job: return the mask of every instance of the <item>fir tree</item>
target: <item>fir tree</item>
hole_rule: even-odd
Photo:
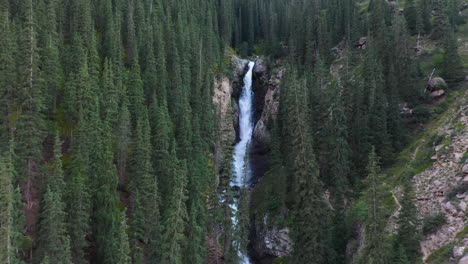
[[[448,29],[445,33],[444,48],[444,57],[442,63],[442,70],[441,74],[448,83],[452,85],[461,80],[463,76],[463,67],[461,59],[458,50],[457,40],[454,33],[452,29]]]
[[[83,150],[82,131],[80,131],[74,144],[71,150],[72,154],[72,158],[70,166],[69,178],[70,178],[65,196],[67,207],[67,216],[68,232],[70,236],[70,247],[72,255],[73,263],[81,264],[88,263],[85,259],[85,250],[88,246],[88,242],[86,239],[90,232],[90,211],[91,207],[90,200],[90,193],[88,189],[87,174],[87,168],[86,164],[87,158]]]
[[[70,239],[66,232],[66,227],[65,222],[66,216],[63,203],[60,194],[53,192],[51,188],[48,186],[44,195],[43,204],[42,216],[39,233],[41,243],[40,246],[41,252],[44,257],[48,257],[49,261],[53,263],[66,264],[71,264]]]
[[[408,28],[412,34],[418,33],[418,12],[416,8],[416,5],[415,0],[406,0],[404,4],[404,14],[407,24]]]
[[[398,222],[399,225],[396,240],[398,255],[402,257],[404,256],[408,259],[406,263],[416,262],[420,254],[420,249],[419,244],[420,236],[419,223],[417,213],[417,209],[414,203],[414,192],[413,194],[411,179],[405,178],[403,186],[403,196],[401,200],[401,207]]]
[[[168,199],[168,203],[163,216],[162,226],[161,249],[161,263],[166,264],[179,264],[183,263],[183,249],[186,243],[186,238],[184,233],[187,220],[186,195],[187,173],[187,169],[185,161],[179,161],[176,156],[174,142],[172,142],[168,171],[169,175],[173,180],[171,191]]]
[[[0,156],[0,238],[0,260],[2,263],[11,264],[22,263],[20,260],[19,250],[21,233],[23,228],[22,226],[23,222],[21,218],[23,213],[21,208],[18,206],[21,202],[18,195],[18,190],[14,189],[13,185],[15,174],[11,157],[11,149]]]
[[[383,227],[385,222],[384,214],[384,210],[382,203],[386,193],[386,190],[382,188],[381,184],[382,175],[380,174],[379,159],[376,154],[374,146],[372,148],[368,160],[366,185],[369,187],[365,194],[365,200],[368,206],[367,213],[368,214],[366,222],[366,240],[368,243],[365,251],[363,263],[382,264],[390,263],[391,259],[390,257],[391,249],[389,247],[389,243],[383,231]]]

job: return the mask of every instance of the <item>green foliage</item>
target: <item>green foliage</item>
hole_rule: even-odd
[[[231,241],[231,211],[228,200],[221,204],[218,191],[227,193],[227,199],[235,199],[229,187],[229,162],[218,164],[217,123],[213,103],[214,77],[232,77],[231,60],[222,50],[245,57],[262,55],[271,63],[290,64],[282,81],[278,119],[266,124],[271,133],[270,169],[251,194],[243,189],[243,211],[242,250],[246,250],[248,225],[252,213],[271,216],[269,224],[291,227],[296,248],[291,258],[274,260],[281,263],[342,263],[348,235],[340,218],[344,213],[345,201],[351,201],[348,218],[366,223],[368,229],[379,227],[395,204],[378,172],[365,172],[372,144],[385,165],[391,164],[394,154],[406,144],[406,134],[397,108],[401,101],[416,102],[421,99],[421,68],[424,74],[436,68],[452,87],[463,76],[454,27],[462,22],[457,12],[457,1],[406,0],[404,18],[394,14],[384,0],[363,1],[335,0],[326,1],[260,0],[187,1],[157,0],[130,1],[0,0],[0,143],[0,237],[0,262],[22,263],[21,258],[32,263],[205,263],[209,255],[205,246],[205,237],[217,236],[229,246]],[[413,34],[431,34],[439,45],[421,66],[413,57],[413,44],[405,26]],[[428,167],[435,139],[431,144],[421,145],[413,164],[395,173],[396,178],[406,178]],[[431,109],[415,106],[416,123],[443,113],[452,104],[448,101]],[[367,193],[362,197],[353,197],[352,187],[361,186],[365,174],[378,178],[364,188],[382,191],[379,195]],[[374,232],[378,249],[387,251],[389,242],[378,232]],[[370,247],[363,257],[369,264],[383,257]],[[354,47],[359,38],[369,35],[366,51]],[[395,250],[401,254],[400,263],[410,259],[407,246]],[[325,189],[329,191],[333,214],[322,198]],[[231,142],[223,142],[225,160],[229,160]],[[37,218],[33,204],[36,197],[43,198]],[[227,256],[237,254],[233,249],[223,248]],[[379,202],[378,215],[372,210]],[[434,22],[429,21],[434,6]]]
[[[423,219],[423,226],[422,230],[424,235],[426,235],[435,232],[438,228],[446,223],[446,218],[444,213],[443,212],[439,212],[439,213],[427,216]]]
[[[468,190],[468,182],[464,182],[460,184],[455,186],[449,190],[446,194],[446,198],[447,200],[451,200],[455,198],[457,194],[462,194],[467,192]]]
[[[435,251],[430,255],[426,258],[426,262],[432,264],[442,264],[447,263],[447,261],[450,257],[452,254],[453,247],[456,246],[452,243],[446,244],[448,245],[443,246]]]

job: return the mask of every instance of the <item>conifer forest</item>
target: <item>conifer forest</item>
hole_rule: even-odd
[[[468,2],[464,0],[0,0],[0,264],[468,264]]]

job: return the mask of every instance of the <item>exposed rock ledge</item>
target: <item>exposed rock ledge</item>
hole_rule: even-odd
[[[262,221],[255,223],[255,239],[253,242],[253,247],[255,255],[254,257],[261,263],[271,263],[271,260],[277,257],[282,257],[291,256],[293,248],[292,246],[292,242],[289,235],[290,231],[288,227],[280,228],[276,226],[268,226],[268,217],[269,216],[265,215]]]

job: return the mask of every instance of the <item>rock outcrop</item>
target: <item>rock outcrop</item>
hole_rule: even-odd
[[[253,254],[256,260],[262,263],[271,263],[271,260],[278,257],[284,257],[292,255],[292,242],[290,236],[290,231],[288,227],[280,228],[275,225],[268,225],[268,217],[266,214],[261,221],[254,224],[255,234],[253,242]]]
[[[459,264],[468,264],[468,255],[465,256],[461,259],[460,260],[458,263]]]
[[[269,146],[271,138],[270,130],[278,114],[279,104],[280,84],[284,74],[284,70],[276,63],[269,67],[266,63],[266,59],[261,57],[256,60],[256,64],[254,69],[255,79],[254,85],[255,101],[255,117],[256,123],[254,129],[251,148],[251,155],[252,163],[256,165],[253,168],[254,182],[264,174],[268,168],[268,158]]]
[[[428,83],[427,88],[430,91],[442,90],[447,88],[447,84],[446,84],[445,80],[440,77],[433,77],[435,78],[431,78]]]
[[[438,128],[437,135],[443,139],[441,144],[434,147],[435,155],[431,158],[434,162],[432,168],[426,170],[414,176],[413,180],[415,189],[417,202],[416,203],[420,216],[424,217],[438,213],[444,213],[447,222],[435,231],[437,232],[425,236],[421,242],[421,250],[425,259],[436,250],[452,242],[457,243],[456,234],[462,230],[467,224],[467,211],[468,195],[466,195],[466,187],[462,188],[468,183],[468,173],[463,158],[468,149],[468,113],[467,94],[465,94],[465,103],[457,110],[445,115],[448,120],[442,120],[444,125]],[[460,246],[468,247],[468,241],[462,241]]]

